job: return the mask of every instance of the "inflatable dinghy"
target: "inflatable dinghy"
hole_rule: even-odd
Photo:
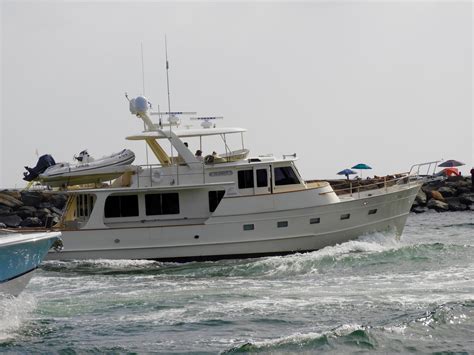
[[[96,160],[90,156],[86,149],[73,158],[79,162],[75,164],[67,163],[60,163],[43,168],[45,164],[39,162],[35,168],[27,168],[29,174],[25,173],[24,179],[28,181],[37,180],[44,184],[55,187],[67,186],[102,182],[112,180],[133,169],[130,165],[135,160],[135,155],[131,150],[125,149],[120,152],[112,154]],[[43,156],[39,158],[45,160]],[[52,156],[50,162],[53,161]]]

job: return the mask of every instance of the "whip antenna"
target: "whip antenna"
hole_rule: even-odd
[[[167,38],[165,33],[165,50],[166,68],[167,86],[168,106],[168,119],[170,122],[170,135],[172,131],[171,117],[172,117],[171,113],[170,102],[170,98],[169,79],[169,66],[167,50]],[[171,156],[173,156],[173,146],[174,145],[170,144],[171,148]]]

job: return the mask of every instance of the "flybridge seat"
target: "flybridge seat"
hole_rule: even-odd
[[[239,149],[222,154],[212,155],[207,155],[204,159],[205,164],[216,164],[230,162],[234,162],[246,159],[249,154],[249,149]],[[179,156],[170,158],[171,162],[183,165],[185,162],[183,158]]]
[[[214,155],[208,155],[204,158],[204,162],[207,164],[216,164],[230,162],[234,162],[246,159],[249,153],[249,149],[238,149],[240,150],[236,150],[225,153],[221,155],[220,154]]]
[[[249,150],[247,149],[241,149],[237,150],[231,151],[229,152],[221,155],[219,156],[229,162],[232,162],[246,159],[249,153]]]

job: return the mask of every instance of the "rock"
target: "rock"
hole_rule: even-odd
[[[43,222],[37,217],[27,217],[27,218],[23,220],[20,224],[21,227],[40,227],[44,226]]]
[[[0,223],[0,228],[6,228],[6,225],[4,223]]]
[[[41,192],[37,191],[25,191],[21,192],[21,199],[25,205],[38,207],[37,206],[42,202],[43,198],[43,194]]]
[[[460,202],[467,205],[470,205],[474,204],[474,193],[465,193],[459,196],[459,198]]]
[[[0,192],[3,193],[7,194],[12,197],[18,200],[21,200],[21,195],[19,191],[17,190],[4,190]]]
[[[11,214],[12,210],[10,207],[4,205],[0,205],[0,216],[3,215],[7,215]]]
[[[467,194],[471,192],[471,191],[470,187],[458,187],[457,190],[457,195]]]
[[[53,214],[56,214],[60,216],[62,215],[63,211],[55,207],[51,207],[50,209]]]
[[[10,196],[10,194],[3,192],[1,192],[0,195],[0,204],[11,208],[15,208],[19,207],[23,205],[23,202],[19,200],[14,197]]]
[[[427,197],[425,192],[421,189],[420,189],[415,199],[418,205],[426,205],[427,201]]]
[[[19,208],[15,213],[22,218],[32,217],[36,216],[36,208],[31,206],[23,206]]]
[[[49,202],[42,202],[38,204],[38,208],[41,208],[39,209],[44,208],[51,209],[52,206],[53,208],[53,204]]]
[[[412,212],[417,213],[417,214],[426,212],[428,209],[427,207],[423,207],[419,206],[411,209]]]
[[[433,199],[432,199],[427,203],[427,207],[431,209],[433,209],[439,212],[448,211],[449,209],[449,208],[448,204],[439,200]]]
[[[442,194],[442,196],[446,198],[447,197],[451,197],[456,195],[456,189],[446,186],[442,187],[441,186],[438,190],[438,192]]]
[[[18,216],[14,214],[13,215],[1,216],[0,217],[0,223],[2,223],[6,225],[8,227],[18,227],[22,221],[22,219]]]
[[[66,195],[62,194],[54,194],[49,197],[49,201],[52,205],[53,206],[60,210],[62,210],[65,206],[66,202],[68,198]]]
[[[46,208],[41,208],[43,209],[38,209],[36,212],[36,216],[43,220],[45,216],[50,215],[51,215],[51,211],[50,210]]]
[[[439,201],[444,201],[444,199],[443,195],[439,192],[435,190],[433,190],[432,192],[431,190],[431,195],[432,199],[438,200]]]
[[[447,177],[447,181],[450,182],[464,182],[465,180],[464,181],[464,176],[458,176],[455,175]]]
[[[432,181],[422,186],[422,190],[428,195],[430,195],[433,190],[436,190],[441,187],[444,186],[444,182],[442,181]]]
[[[448,204],[449,210],[454,211],[463,211],[467,209],[468,208],[464,203],[463,205],[457,197],[446,198],[446,203]]]

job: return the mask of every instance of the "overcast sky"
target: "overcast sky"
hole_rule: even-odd
[[[338,171],[361,162],[372,165],[371,175],[407,171],[411,164],[444,158],[465,161],[465,175],[473,163],[472,2],[350,2],[334,1],[295,3],[260,2],[256,3],[206,3],[33,1],[1,1],[1,54],[0,187],[24,186],[21,179],[24,165],[36,165],[36,154],[51,153],[57,161],[70,161],[74,154],[85,148],[96,158],[128,147],[137,153],[137,163],[145,163],[144,143],[127,141],[123,137],[140,131],[144,125],[129,113],[124,91],[133,96],[142,94],[141,42],[144,47],[146,95],[152,103],[166,109],[166,79],[164,67],[164,34],[168,37],[172,109],[197,111],[201,115],[224,115],[221,125],[249,128],[245,143],[253,154],[298,154],[298,167],[306,179],[335,178]]]

